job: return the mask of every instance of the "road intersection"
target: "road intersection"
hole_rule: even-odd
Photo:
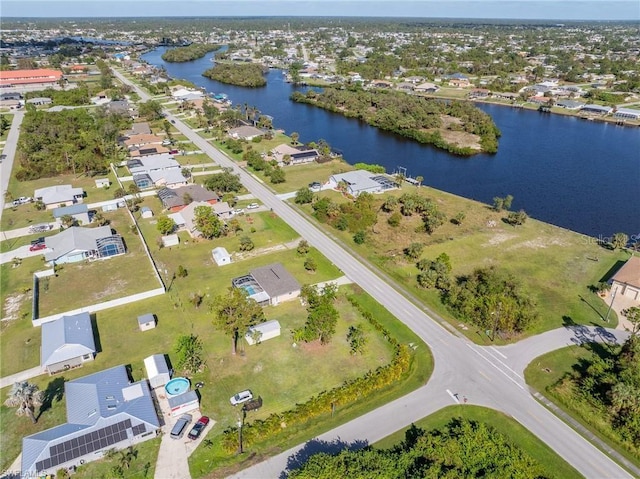
[[[277,197],[262,183],[193,131],[176,117],[167,112],[167,117],[184,135],[222,167],[227,167],[240,176],[243,185],[341,270],[349,278],[360,286],[390,312],[409,327],[430,347],[435,363],[433,374],[426,385],[403,397],[317,437],[317,441],[331,443],[337,440],[348,443],[372,443],[448,405],[455,404],[450,392],[467,397],[469,404],[481,405],[505,412],[526,427],[583,475],[588,478],[622,479],[633,477],[611,459],[538,402],[531,394],[523,378],[524,367],[542,351],[573,344],[586,338],[612,340],[611,335],[617,335],[615,340],[623,340],[625,333],[593,328],[566,328],[553,331],[514,345],[502,347],[485,347],[477,345],[446,327],[420,304],[411,300],[380,272],[352,254],[292,207]],[[240,478],[278,478],[305,446],[299,446],[232,476]],[[116,71],[117,78],[134,87],[143,100],[149,100],[149,96]]]

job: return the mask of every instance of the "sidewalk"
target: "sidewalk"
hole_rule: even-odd
[[[45,374],[41,366],[38,366],[33,368],[16,373],[12,375],[0,378],[0,389],[14,384],[15,382],[24,381],[40,375]]]

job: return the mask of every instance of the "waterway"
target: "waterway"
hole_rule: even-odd
[[[625,127],[557,115],[484,104],[478,106],[491,115],[502,133],[497,154],[462,158],[371,127],[363,122],[289,100],[291,92],[306,87],[295,87],[285,82],[281,70],[269,70],[266,87],[252,89],[223,84],[203,77],[202,72],[213,65],[214,53],[188,63],[166,63],[160,57],[166,48],[162,47],[144,55],[143,59],[151,64],[164,67],[171,77],[186,79],[212,93],[225,93],[234,104],[248,104],[256,107],[263,113],[274,117],[274,126],[289,133],[297,131],[303,143],[323,138],[334,148],[342,152],[349,163],[363,162],[384,165],[390,174],[402,166],[410,177],[423,176],[425,185],[490,204],[494,196],[514,196],[512,209],[524,209],[531,217],[595,237],[609,237],[616,232],[624,232],[640,241],[640,128]]]

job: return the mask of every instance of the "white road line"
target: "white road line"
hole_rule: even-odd
[[[473,347],[465,342],[466,346],[479,356],[484,359],[487,363],[493,367],[501,373],[518,387],[524,391],[525,389],[520,383],[515,380],[508,374],[503,370],[488,359]]]
[[[452,398],[455,402],[459,404],[459,400],[457,396],[457,394],[453,394],[449,389],[446,389],[446,391]]]
[[[499,351],[493,346],[490,346],[490,348],[498,354],[505,359],[508,359],[506,355],[503,354]]]

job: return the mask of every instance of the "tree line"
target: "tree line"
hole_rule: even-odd
[[[453,418],[444,427],[430,431],[426,431],[413,425],[407,430],[403,441],[389,449],[376,449],[370,446],[357,450],[342,450],[339,454],[320,453],[312,454],[299,469],[294,470],[287,476],[291,479],[375,478],[382,477],[387,479],[420,478],[436,478],[446,479],[478,477],[507,477],[525,479],[542,479],[546,478],[543,466],[537,462],[521,449],[514,445],[504,436],[487,424],[461,418]]]
[[[266,80],[264,77],[264,70],[261,65],[250,63],[241,64],[235,63],[217,63],[214,67],[205,71],[202,75],[206,77],[220,82],[239,86],[252,87],[260,87],[266,85]]]
[[[449,143],[441,136],[441,131],[444,127],[442,116],[450,116],[456,118],[460,122],[452,122],[447,128],[466,132],[478,136],[482,152],[493,153],[497,151],[500,132],[490,116],[469,102],[457,101],[444,101],[411,95],[400,92],[377,90],[366,91],[357,87],[341,89],[327,87],[321,93],[311,89],[305,93],[295,92],[290,96],[293,101],[310,104],[350,117],[357,118],[371,125],[423,143],[429,144],[458,155],[471,155],[481,151]]]

